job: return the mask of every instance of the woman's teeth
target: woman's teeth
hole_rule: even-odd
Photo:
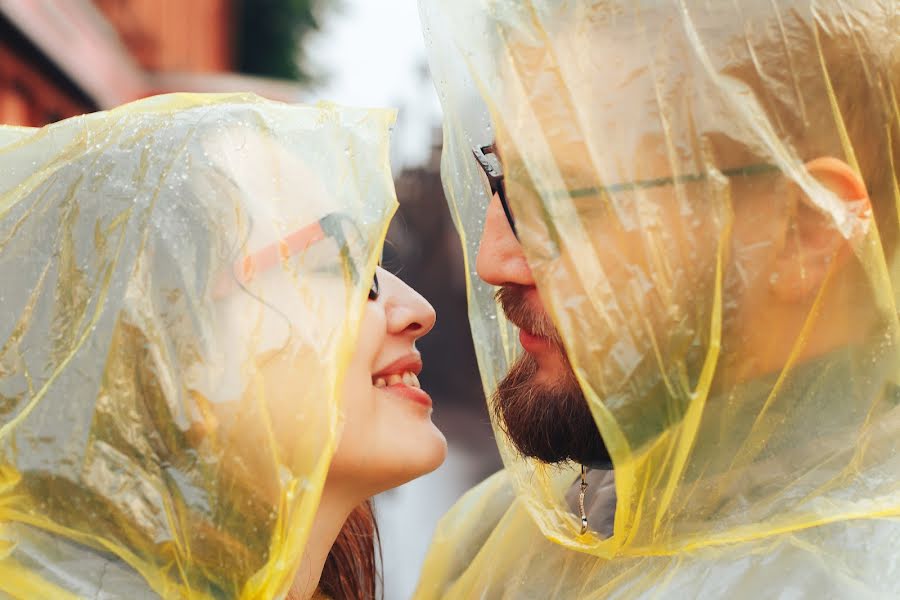
[[[416,375],[412,372],[405,372],[403,375],[403,381],[405,385],[412,387],[419,388],[420,384],[418,379]]]
[[[377,377],[374,381],[374,386],[377,388],[382,388],[394,385],[402,384],[411,387],[420,388],[420,383],[415,373],[411,372],[405,372],[401,374],[392,374],[386,377]]]

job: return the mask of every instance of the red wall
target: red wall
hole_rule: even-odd
[[[211,72],[231,71],[233,63],[232,0],[93,0],[96,6],[118,32],[123,44],[143,69],[163,71]],[[80,92],[74,82],[69,82],[21,36],[13,30],[0,36],[0,124],[39,126],[57,120],[98,109],[90,99]]]
[[[70,86],[59,85],[58,77],[33,57],[25,55],[19,47],[11,47],[7,40],[0,39],[0,123],[16,125],[37,126],[95,109],[85,99],[72,91]]]
[[[123,41],[142,67],[149,70],[173,71],[210,72],[230,71],[233,65],[231,20],[233,0],[94,0],[95,5],[104,13],[119,33]]]

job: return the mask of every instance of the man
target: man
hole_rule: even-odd
[[[504,314],[519,329],[517,357],[511,330],[485,300],[493,288],[472,281],[470,314],[505,469],[464,497],[439,528],[420,583],[419,598],[772,597],[791,588],[805,597],[883,597],[900,595],[900,356],[897,351],[899,264],[896,257],[900,173],[900,16],[894,2],[422,2],[436,79],[446,109],[445,181],[469,253],[477,252],[477,276],[495,289]],[[466,92],[479,91],[492,121],[495,144]],[[483,175],[492,197],[487,207],[472,200],[473,178]]]

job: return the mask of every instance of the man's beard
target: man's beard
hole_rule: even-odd
[[[524,296],[526,289],[516,286],[505,286],[497,293],[497,299],[510,321],[529,332],[547,339],[556,346],[565,365],[565,369],[559,380],[548,383],[539,382],[536,377],[539,367],[536,360],[528,353],[523,354],[499,385],[493,399],[493,412],[499,424],[521,454],[552,464],[572,461],[591,466],[609,466],[610,459],[591,412],[566,357],[559,335],[548,316],[533,313]]]

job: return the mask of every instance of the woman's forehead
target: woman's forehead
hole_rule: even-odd
[[[328,174],[319,170],[314,163],[286,141],[267,131],[237,125],[214,133],[203,141],[204,151],[212,166],[228,178],[239,197],[241,208],[251,223],[246,250],[253,252],[301,228],[311,225],[336,210],[336,201],[328,187]]]

